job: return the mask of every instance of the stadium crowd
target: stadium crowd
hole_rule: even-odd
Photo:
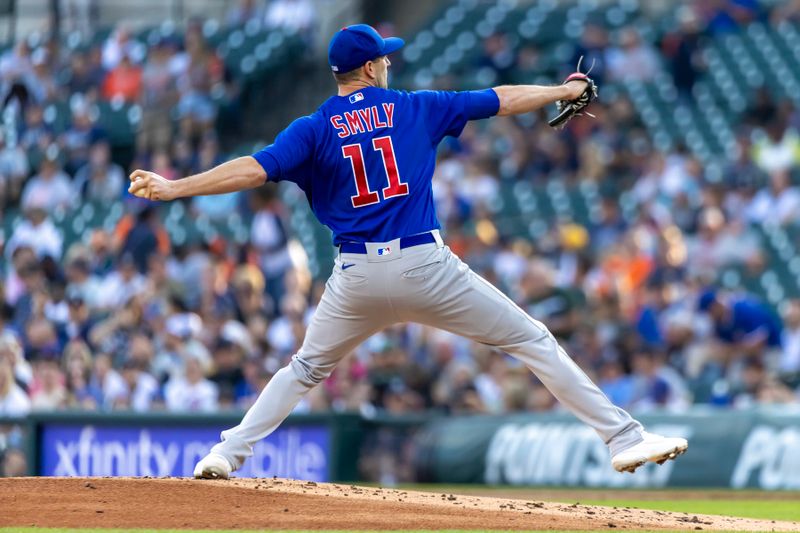
[[[183,37],[143,46],[120,27],[102,44],[66,57],[54,39],[31,48],[24,39],[0,57],[0,80],[4,105],[0,155],[0,210],[21,207],[26,218],[2,239],[0,338],[0,417],[61,409],[202,412],[248,407],[273,374],[301,345],[306,325],[324,288],[324,280],[312,279],[290,231],[287,212],[273,185],[249,193],[185,201],[186,216],[220,218],[238,210],[250,221],[248,243],[192,240],[176,246],[165,228],[159,207],[126,194],[126,169],[113,159],[110,142],[90,111],[93,102],[120,99],[141,104],[143,110],[132,166],[150,168],[173,180],[223,161],[215,131],[219,109],[212,93],[220,87],[236,90],[221,60],[205,42],[200,25],[189,25]],[[800,300],[787,300],[776,310],[753,294],[728,292],[718,287],[717,273],[735,265],[756,276],[768,259],[754,223],[800,227],[800,190],[794,182],[800,162],[800,114],[790,101],[775,100],[767,90],[758,93],[738,132],[739,155],[719,180],[709,179],[701,163],[682,147],[665,154],[655,150],[630,101],[620,93],[593,106],[597,119],[580,118],[561,132],[547,127],[544,115],[473,124],[442,148],[434,182],[437,209],[449,244],[457,254],[553,331],[571,355],[618,405],[636,411],[661,408],[679,411],[693,405],[800,404]],[[376,334],[343,361],[328,381],[311,393],[297,411],[356,410],[367,416],[435,410],[452,413],[499,413],[558,409],[553,398],[527,370],[504,353],[413,323]],[[595,57],[594,78],[623,83],[631,73],[649,77],[655,69],[666,69],[686,95],[703,72],[700,50],[709,33],[727,31],[754,15],[740,6],[729,13],[693,12],[680,27],[657,43],[643,42],[632,27],[611,37],[602,27],[592,27],[575,53]],[[571,220],[552,220],[543,237],[534,241],[502,234],[496,209],[503,180],[525,180],[537,185],[560,179],[569,188],[591,180],[601,192],[599,209],[585,226]],[[66,247],[52,217],[85,201],[122,202],[126,212],[114,229],[88,228],[83,239]],[[536,71],[536,48],[508,49],[502,35],[487,37],[478,67],[494,69],[498,77]],[[48,101],[70,101],[72,120],[64,132],[54,133],[43,116]],[[275,3],[242,2],[237,9],[276,14]],[[634,200],[634,215],[623,213],[618,199],[624,193]],[[797,17],[788,7],[772,17]],[[231,25],[248,15],[231,11]]]

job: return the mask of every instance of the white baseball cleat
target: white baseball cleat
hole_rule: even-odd
[[[214,453],[210,453],[197,463],[194,470],[194,477],[197,479],[228,479],[229,475],[232,470],[230,463],[222,456]]]
[[[685,453],[688,448],[688,441],[683,438],[661,436],[643,431],[642,436],[644,440],[628,449],[615,455],[612,459],[612,466],[619,472],[628,472],[632,473],[639,467],[650,461],[662,464],[668,460],[674,459],[679,455]]]

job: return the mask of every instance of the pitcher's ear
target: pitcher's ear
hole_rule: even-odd
[[[374,79],[376,76],[375,68],[374,63],[373,61],[369,61],[364,64],[365,73],[370,79]]]

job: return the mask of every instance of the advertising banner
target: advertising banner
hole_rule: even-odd
[[[39,473],[46,476],[191,476],[195,464],[220,439],[218,426],[118,425],[98,425],[51,422],[40,426]],[[270,477],[274,476],[315,481],[328,481],[331,445],[329,428],[324,425],[283,426],[254,447],[254,454],[235,475],[239,477]]]
[[[662,465],[649,464],[632,474],[620,475],[611,468],[608,449],[595,432],[568,415],[526,415],[502,417],[461,417],[442,419],[428,425],[417,437],[416,466],[419,480],[446,483],[484,483],[491,484],[650,488],[676,486],[781,489],[800,489],[800,414],[778,414],[754,411],[709,411],[691,414],[642,416],[641,420],[651,432],[689,438],[689,451],[677,461],[669,461]]]

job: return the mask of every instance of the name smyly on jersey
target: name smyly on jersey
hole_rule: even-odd
[[[360,133],[370,132],[380,128],[393,128],[393,123],[394,103],[383,103],[379,106],[375,105],[369,107],[331,116],[330,121],[333,126],[338,132],[338,138],[345,138]],[[355,101],[360,101],[364,99],[362,94],[358,92],[355,96],[362,96],[360,99],[356,98]],[[351,96],[351,101],[355,100]]]

